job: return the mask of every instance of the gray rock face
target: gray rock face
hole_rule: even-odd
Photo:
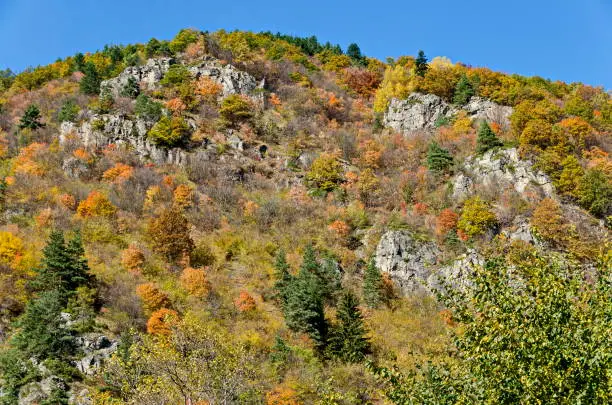
[[[528,219],[520,216],[515,218],[511,227],[502,231],[502,235],[511,240],[520,240],[535,246],[541,249],[542,245],[541,242],[535,237],[531,229]]]
[[[465,162],[459,174],[455,176],[453,183],[453,198],[460,200],[464,199],[474,191],[475,184],[490,187],[499,187],[503,188],[512,187],[519,193],[523,193],[528,186],[532,186],[546,197],[554,198],[554,190],[551,180],[542,172],[534,170],[531,162],[520,159],[516,148],[501,150],[492,150],[479,157],[475,157]]]
[[[384,124],[398,131],[405,133],[416,130],[434,128],[436,120],[451,116],[458,111],[457,109],[446,102],[436,95],[430,94],[413,93],[405,100],[392,99],[387,111],[384,116]]]
[[[258,83],[254,77],[247,73],[239,70],[230,64],[223,66],[215,58],[207,57],[201,64],[189,68],[190,73],[197,79],[203,76],[208,77],[219,83],[222,87],[222,93],[223,97],[233,94],[251,95],[253,91],[258,87]]]
[[[446,102],[438,96],[431,94],[412,93],[406,100],[392,99],[383,120],[385,125],[403,133],[409,133],[416,130],[425,130],[434,128],[437,120],[451,117],[462,109],[466,111],[472,119],[482,119],[499,124],[503,127],[509,127],[509,117],[512,113],[512,107],[502,106],[481,97],[472,97],[466,105],[460,108]]]
[[[475,267],[484,265],[484,258],[473,249],[469,249],[467,253],[459,257],[449,265],[441,267],[440,269],[428,277],[427,282],[431,289],[441,290],[443,282],[448,287],[464,290],[470,286],[469,277]]]
[[[60,144],[64,144],[72,137],[76,137],[87,148],[102,148],[110,144],[120,144],[130,145],[143,160],[151,160],[159,164],[170,164],[185,165],[188,159],[187,152],[179,148],[167,149],[159,147],[148,140],[146,135],[152,124],[140,119],[133,120],[121,115],[105,114],[107,115],[95,115],[79,126],[70,122],[62,122],[60,129]]]
[[[87,375],[94,375],[102,366],[106,360],[110,358],[113,353],[117,350],[118,342],[110,339],[103,335],[88,335],[76,338],[76,344],[84,352],[84,357],[76,361],[76,367],[82,372]]]
[[[403,230],[387,231],[382,237],[376,249],[375,260],[376,265],[381,271],[389,273],[394,281],[399,285],[403,293],[407,294],[420,293],[429,293],[427,286],[427,281],[431,274],[437,258],[440,252],[435,243],[431,242],[416,240],[411,232]]]
[[[153,90],[157,88],[159,83],[174,61],[172,58],[158,58],[156,59],[149,59],[145,65],[128,67],[118,76],[112,79],[106,80],[101,83],[101,88],[108,88],[113,96],[118,97],[127,83],[130,77],[132,77],[141,84],[141,87],[147,90]]]

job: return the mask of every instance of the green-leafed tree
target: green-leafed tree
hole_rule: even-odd
[[[294,277],[290,273],[290,268],[286,260],[286,253],[282,249],[277,252],[274,268],[275,268],[275,279],[274,292],[275,296],[280,302],[282,307],[286,306],[288,290]]]
[[[31,103],[26,109],[23,115],[20,120],[19,129],[28,129],[35,130],[44,126],[43,122],[40,122],[41,116],[40,111],[37,105]]]
[[[502,146],[503,144],[496,135],[490,127],[487,122],[483,120],[480,125],[477,136],[477,153],[483,153],[494,148]]]
[[[161,103],[152,100],[147,96],[143,94],[137,95],[136,101],[134,107],[134,112],[138,117],[151,122],[157,122],[162,115],[162,107]]]
[[[426,56],[425,55],[424,51],[420,50],[419,51],[417,57],[415,60],[415,64],[414,69],[415,74],[421,77],[424,77],[427,72],[429,68],[428,60]]]
[[[383,285],[383,279],[379,269],[376,267],[374,259],[371,259],[364,273],[363,282],[363,298],[367,306],[371,308],[377,308],[384,302]]]
[[[176,147],[181,145],[188,139],[189,133],[189,126],[182,117],[174,116],[173,117],[163,116],[150,130],[147,135],[148,138],[157,145],[165,147]]]
[[[378,376],[389,383],[387,395],[395,404],[443,404],[472,403],[495,404],[609,404],[612,398],[610,387],[610,354],[612,350],[609,324],[612,311],[612,277],[609,271],[610,257],[605,258],[585,282],[584,268],[558,256],[542,256],[530,253],[510,264],[500,259],[490,259],[484,267],[476,267],[470,277],[472,288],[461,291],[450,288],[441,296],[442,304],[451,311],[452,321],[461,326],[452,330],[453,343],[449,350],[454,360],[437,364],[425,363],[401,376],[397,371],[371,366]]]
[[[603,217],[608,216],[612,214],[612,181],[611,176],[606,173],[602,170],[595,168],[586,170],[579,183],[577,193],[580,205],[596,216]]]
[[[361,362],[370,351],[370,343],[366,336],[367,332],[365,328],[362,315],[358,307],[359,303],[357,298],[351,291],[346,291],[342,296],[339,303],[337,311],[337,323],[332,327],[328,344],[328,350],[334,356],[346,362]]]
[[[462,74],[460,78],[455,87],[453,98],[453,103],[457,105],[465,105],[475,93],[473,86],[471,82],[468,78],[466,74]]]
[[[96,95],[100,93],[100,89],[101,79],[95,65],[91,62],[86,62],[82,70],[84,75],[80,82],[80,91],[85,94],[90,95]]]
[[[58,122],[65,122],[63,121],[75,122],[78,116],[79,110],[79,106],[71,99],[67,99],[62,105],[58,113],[57,118]]]
[[[440,147],[437,142],[433,141],[429,145],[427,153],[427,166],[429,170],[433,172],[440,173],[448,171],[452,167],[453,163],[453,158],[447,150]]]

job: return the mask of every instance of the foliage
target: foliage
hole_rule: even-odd
[[[126,83],[121,90],[120,93],[121,96],[130,98],[135,99],[140,93],[140,87],[138,82],[133,76],[129,76],[127,81]]]
[[[371,259],[366,267],[363,278],[363,299],[369,308],[377,308],[385,301],[383,279],[379,269],[376,266],[374,259]]]
[[[477,195],[465,201],[461,214],[457,224],[458,229],[471,237],[483,234],[494,227],[497,223],[497,219],[495,215],[489,208],[489,204],[482,200],[480,196]]]
[[[78,116],[80,110],[78,106],[73,99],[67,99],[62,105],[58,114],[57,119],[59,123],[66,121],[75,122]]]
[[[171,261],[175,261],[186,255],[188,256],[194,248],[194,244],[189,233],[189,225],[187,220],[180,211],[173,209],[166,209],[157,217],[151,219],[148,229],[148,233],[153,243],[154,250],[166,258]]]
[[[477,141],[477,153],[483,153],[494,148],[502,146],[503,144],[497,137],[486,121],[482,121],[479,128],[478,132]]]
[[[152,100],[144,94],[137,95],[136,101],[134,107],[134,111],[136,115],[140,118],[153,122],[157,122],[160,118],[162,114],[162,105],[159,103]]]
[[[142,271],[145,262],[145,258],[144,254],[136,245],[131,245],[121,253],[121,263],[124,268],[129,271],[137,273]]]
[[[97,69],[93,62],[89,61],[84,65],[83,70],[84,75],[80,82],[80,91],[85,94],[90,95],[96,95],[100,93],[100,89],[101,79]]]
[[[465,73],[460,76],[460,78],[456,85],[453,96],[453,103],[457,105],[465,105],[471,98],[475,93],[473,86],[471,82]]]
[[[184,52],[188,45],[193,43],[199,40],[201,34],[197,31],[192,29],[181,29],[177,35],[172,39],[168,45],[169,50],[173,53]],[[155,51],[159,52],[158,50]]]
[[[416,75],[421,77],[425,77],[425,75],[429,69],[429,66],[428,61],[423,50],[419,50],[417,58],[415,60],[414,70]]]
[[[238,297],[234,301],[234,305],[239,312],[248,312],[252,311],[256,309],[256,303],[253,297],[246,291],[241,291]]]
[[[550,198],[546,198],[541,201],[535,209],[531,220],[531,224],[539,237],[540,237],[546,241],[560,245],[568,238],[569,228],[563,217],[563,212],[559,204]]]
[[[223,99],[219,112],[223,125],[227,127],[236,128],[240,124],[251,119],[253,115],[253,106],[250,100],[243,96],[242,95],[234,94]]]
[[[182,272],[180,278],[181,286],[191,295],[200,298],[204,298],[208,295],[211,290],[211,285],[207,278],[206,273],[203,269],[195,269],[190,267],[186,267]]]
[[[610,401],[608,366],[610,347],[609,329],[603,326],[610,311],[610,273],[605,271],[603,262],[592,283],[584,283],[582,271],[577,267],[556,257],[531,256],[526,262],[513,266],[512,271],[499,259],[489,261],[484,268],[477,268],[472,277],[473,292],[455,292],[443,298],[446,306],[451,309],[454,321],[462,324],[462,333],[454,333],[453,349],[457,351],[458,364],[424,365],[406,377],[393,371],[373,367],[378,376],[389,383],[388,397],[396,404],[419,403],[449,404],[454,403],[583,403],[602,404]]]
[[[448,208],[442,210],[436,219],[436,233],[439,235],[445,235],[449,232],[455,229],[457,225],[459,217],[452,209]]]
[[[167,308],[170,306],[170,302],[168,296],[163,292],[153,283],[146,283],[138,285],[136,289],[136,293],[141,300],[143,304],[144,309],[148,312],[154,312],[162,308]]]
[[[116,207],[112,205],[108,198],[98,191],[92,191],[87,197],[86,199],[80,202],[77,208],[77,214],[82,217],[94,217],[98,216],[103,217],[109,217],[114,215],[116,211]]]
[[[163,116],[151,129],[147,134],[147,137],[152,140],[155,144],[166,147],[174,147],[182,145],[188,138],[189,134],[189,127],[183,118],[177,116],[171,117]]]
[[[427,166],[430,171],[438,173],[442,173],[450,170],[453,164],[453,158],[449,152],[445,149],[441,148],[437,142],[433,141],[429,145],[427,152]]]
[[[596,216],[602,217],[610,215],[612,211],[612,180],[611,175],[598,168],[586,169],[584,176],[579,180],[578,188],[576,192],[578,196],[580,205]]]
[[[19,129],[26,129],[35,130],[44,126],[44,124],[40,122],[41,115],[38,106],[31,104],[26,109],[23,115],[20,120]]]
[[[306,175],[306,180],[311,188],[319,189],[325,192],[333,191],[344,180],[343,175],[343,167],[335,155],[331,154],[323,153],[313,162],[309,171]]]
[[[147,322],[147,333],[154,335],[159,335],[163,336],[170,335],[172,325],[177,322],[178,314],[176,311],[169,309],[165,308],[161,308],[153,312]]]
[[[328,349],[333,355],[346,362],[361,362],[370,351],[370,345],[366,336],[366,331],[361,313],[358,307],[358,301],[355,295],[349,291],[345,291],[340,299],[337,312],[337,323],[332,326],[328,344]]]

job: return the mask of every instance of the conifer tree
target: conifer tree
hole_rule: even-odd
[[[365,271],[363,281],[363,295],[366,305],[371,308],[377,308],[383,301],[383,295],[382,291],[383,287],[383,281],[382,276],[373,259],[369,263]]]
[[[475,93],[474,89],[472,84],[465,73],[460,76],[460,78],[456,85],[453,97],[453,103],[457,105],[465,105]]]
[[[28,129],[35,130],[39,128],[44,127],[44,124],[39,121],[41,117],[39,108],[34,104],[30,104],[26,109],[23,115],[20,120],[19,129]]]
[[[428,61],[423,50],[419,50],[418,55],[415,61],[415,74],[421,77],[424,77],[429,68]]]
[[[483,120],[480,125],[478,132],[477,139],[477,153],[483,153],[489,150],[503,145],[503,143],[499,140],[486,121]]]
[[[289,272],[290,268],[286,260],[286,255],[283,249],[280,249],[277,254],[275,264],[275,279],[276,279],[274,287],[275,291],[275,296],[280,302],[282,308],[286,305],[289,288],[293,278]]]
[[[327,324],[324,315],[323,297],[320,291],[320,283],[315,274],[309,271],[302,269],[291,283],[287,296],[287,301],[284,309],[284,313],[287,326],[294,331],[308,334],[318,347],[322,348],[325,344],[327,332]]]
[[[95,95],[99,94],[101,81],[97,70],[95,65],[91,62],[87,62],[84,66],[82,70],[84,75],[80,82],[80,89],[82,93],[90,95]]]
[[[433,172],[444,172],[451,168],[453,162],[453,158],[447,150],[442,148],[435,142],[430,143],[427,154],[427,165],[429,170]]]
[[[337,312],[337,317],[338,321],[332,329],[328,348],[332,354],[346,362],[361,362],[370,351],[370,344],[366,336],[366,330],[363,322],[363,318],[358,306],[359,303],[357,298],[351,291],[346,291],[341,297]]]
[[[126,83],[121,90],[120,96],[126,97],[134,99],[140,94],[140,87],[138,81],[132,76],[130,76],[127,81]]]

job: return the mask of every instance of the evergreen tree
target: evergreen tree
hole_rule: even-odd
[[[46,246],[43,250],[43,257],[38,273],[32,283],[33,287],[39,291],[48,291],[55,290],[59,292],[64,304],[65,304],[69,296],[73,294],[78,287],[86,285],[90,282],[89,269],[84,254],[80,234],[78,234],[66,244],[64,238],[63,233],[59,231],[52,231]]]
[[[456,85],[453,97],[453,103],[457,105],[465,105],[475,93],[473,86],[466,74],[462,74],[459,80]]]
[[[320,292],[320,283],[315,274],[309,271],[302,269],[291,283],[287,296],[287,301],[284,309],[284,313],[287,326],[294,331],[308,334],[320,349],[324,346],[327,334],[327,324],[324,315],[323,297]]]
[[[383,281],[382,276],[378,268],[376,267],[374,259],[371,259],[365,271],[363,281],[363,295],[366,305],[371,308],[377,308],[383,301]]]
[[[83,54],[81,53],[76,53],[73,59],[73,70],[75,71],[79,71],[83,72],[83,71],[85,67],[85,59]]]
[[[424,77],[429,68],[428,61],[424,53],[424,51],[420,50],[419,49],[418,55],[415,61],[415,74],[421,77]]]
[[[132,76],[130,76],[127,81],[127,82],[123,87],[120,93],[121,96],[130,98],[135,99],[140,93],[140,87],[138,81]]]
[[[59,123],[66,121],[75,122],[78,116],[79,108],[75,101],[71,99],[67,99],[63,104],[58,113],[57,119]]]
[[[319,284],[319,290],[324,300],[333,301],[333,296],[336,291],[340,289],[340,274],[338,271],[336,262],[334,260],[327,258],[321,262],[317,260],[315,252],[312,246],[308,245],[305,250],[301,267],[301,271],[309,272],[313,274]]]
[[[331,353],[346,362],[361,362],[370,351],[370,344],[366,336],[366,330],[363,321],[363,317],[358,307],[359,301],[352,292],[348,291],[342,295],[338,308],[337,313],[338,322],[333,327],[329,341],[329,349]]]
[[[28,357],[34,357],[40,360],[49,358],[62,359],[73,353],[73,340],[69,330],[65,326],[61,316],[64,306],[64,299],[58,290],[43,291],[37,298],[29,301],[24,312],[17,321],[18,331],[12,340],[12,345]]]
[[[26,109],[23,115],[20,120],[19,129],[28,129],[35,130],[44,126],[44,124],[39,121],[41,117],[39,108],[34,104],[30,104]]]
[[[275,292],[275,296],[280,302],[283,308],[286,304],[287,300],[287,296],[293,277],[289,272],[290,268],[286,260],[286,256],[285,251],[281,249],[277,254],[275,264],[275,277],[276,281],[274,286]]]
[[[429,144],[427,155],[427,165],[429,170],[433,172],[444,172],[451,168],[453,164],[453,158],[447,150],[442,148],[434,141]]]
[[[366,58],[363,56],[359,47],[356,43],[352,43],[348,46],[346,54],[348,56],[352,59],[353,63],[357,65],[364,66],[366,65]]]
[[[477,139],[477,153],[483,153],[489,150],[503,145],[503,143],[499,140],[486,121],[483,120],[480,125],[478,132]]]
[[[80,82],[80,91],[85,94],[91,95],[95,95],[99,94],[100,90],[101,79],[95,65],[91,62],[87,62],[84,66],[82,70],[84,75]]]

